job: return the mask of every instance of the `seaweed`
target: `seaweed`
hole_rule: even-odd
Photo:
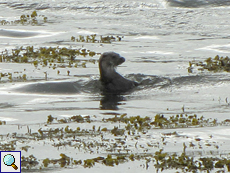
[[[195,66],[199,67],[198,70],[202,71],[206,70],[216,72],[222,72],[220,71],[230,72],[230,58],[227,56],[225,57],[217,55],[213,58],[210,57],[205,60],[203,61],[205,62],[199,61],[201,62],[191,61],[189,63],[188,72],[191,73],[192,73]]]
[[[26,14],[21,15],[20,18],[20,19],[12,21],[8,21],[3,19],[4,20],[0,20],[0,24],[3,25],[30,25],[34,26],[32,25],[41,25],[48,22],[48,17],[47,17],[43,15],[39,15],[38,16],[37,11],[33,11],[30,15]]]
[[[86,122],[90,123],[91,121],[90,116],[86,116],[78,115],[72,116],[69,118],[58,119],[54,117],[51,115],[50,114],[47,118],[47,123],[49,124],[53,123],[54,120],[56,120],[56,122],[60,123],[64,123],[75,122],[82,123]]]
[[[85,35],[87,36],[80,35],[76,37],[74,36],[71,37],[71,41],[76,42],[74,41],[78,42],[93,43],[111,43],[116,41],[120,41],[125,37],[123,36],[98,36],[95,34],[91,34],[93,35]]]
[[[147,131],[151,128],[199,127],[219,125],[229,125],[229,119],[219,122],[210,119],[206,119],[202,116],[184,114],[165,117],[163,114],[157,114],[152,118],[147,116],[143,117],[139,116],[130,116],[129,118],[127,114],[122,114],[112,117],[102,119],[102,123],[104,122],[119,123],[119,126],[115,126],[110,130],[108,126],[101,129],[100,125],[97,129],[96,124],[92,124],[91,128],[86,129],[84,123],[92,123],[93,121],[90,116],[75,115],[68,118],[59,119],[49,114],[45,123],[37,131],[33,132],[31,127],[27,126],[27,133],[23,134],[14,133],[5,135],[1,135],[2,141],[12,139],[14,140],[7,142],[1,142],[0,147],[2,151],[10,151],[14,150],[18,147],[18,143],[27,144],[19,147],[23,152],[27,152],[31,147],[29,144],[30,141],[38,141],[46,143],[47,139],[50,141],[52,147],[59,149],[60,148],[72,147],[85,153],[87,152],[91,153],[96,152],[99,156],[95,158],[84,158],[83,160],[70,157],[65,153],[61,153],[59,158],[47,158],[39,160],[34,155],[22,156],[22,169],[44,169],[48,167],[69,167],[71,168],[76,165],[86,168],[92,168],[97,164],[101,164],[112,167],[126,162],[139,160],[145,162],[145,167],[147,170],[151,164],[157,169],[161,170],[170,169],[181,170],[185,172],[206,171],[210,171],[216,169],[230,168],[230,161],[228,157],[218,156],[220,157],[207,157],[199,156],[193,157],[185,152],[188,147],[193,148],[197,146],[201,149],[200,142],[203,140],[197,137],[192,141],[183,144],[181,153],[163,152],[163,146],[167,145],[166,139],[170,136],[183,137],[175,131],[167,133],[161,133],[161,138],[157,143],[148,142],[143,146],[138,144],[139,141],[143,136],[139,133],[134,132],[142,132],[148,136]],[[203,141],[205,147],[210,147],[212,146],[218,149],[218,145],[214,143],[208,143],[208,141]],[[158,149],[153,152],[146,153],[148,150],[153,148]],[[104,152],[109,152],[106,157],[100,156],[101,152],[104,156]],[[135,150],[130,150],[127,146],[137,149],[137,153]],[[133,141],[133,145],[130,145],[129,140]],[[57,124],[62,127],[52,127]],[[111,136],[112,135],[117,136],[111,139]],[[81,129],[78,125],[82,125]]]
[[[6,125],[6,121],[0,121],[0,125]]]
[[[106,158],[100,156],[96,158],[91,158],[83,160],[76,160],[70,157],[63,153],[59,154],[61,158],[57,159],[51,159],[49,158],[43,159],[40,169],[48,167],[51,164],[55,165],[58,164],[62,167],[77,165],[81,165],[85,168],[91,168],[95,166],[95,163],[99,163],[103,164],[107,166],[113,166],[121,164],[129,161],[142,160],[146,160],[146,169],[148,169],[150,163],[152,162],[154,166],[157,170],[171,170],[173,169],[178,170],[178,169],[186,172],[209,171],[213,170],[215,168],[220,169],[226,166],[229,172],[230,165],[230,160],[224,157],[220,158],[214,157],[199,157],[195,158],[188,155],[184,151],[180,154],[163,152],[163,148],[153,154],[126,154],[124,155],[108,154]],[[36,157],[32,155],[28,157],[22,156],[21,160],[23,169],[30,169],[38,166],[39,163]]]
[[[21,168],[24,169],[31,169],[39,165],[39,163],[36,157],[32,155],[31,155],[27,157],[26,156],[22,156],[21,159]]]
[[[93,51],[88,50],[84,48],[76,49],[71,48],[63,47],[62,48],[58,46],[56,47],[44,47],[34,48],[33,46],[29,46],[25,47],[21,46],[23,47],[3,51],[1,55],[0,56],[0,62],[5,62],[26,63],[33,63],[36,69],[40,63],[43,67],[44,67],[49,65],[50,67],[53,65],[52,69],[56,69],[58,67],[73,67],[72,64],[75,63],[75,67],[81,67],[86,68],[86,62],[94,63],[95,65],[95,60],[90,59],[88,60],[84,60],[76,58],[79,56],[88,57],[86,56],[92,57],[96,55],[101,54]]]
[[[196,114],[192,115],[182,114],[173,115],[168,118],[163,115],[159,114],[156,114],[154,118],[154,122],[150,117],[147,116],[143,118],[138,115],[139,116],[133,116],[127,117],[127,114],[123,114],[119,116],[116,115],[112,118],[103,119],[102,121],[107,122],[122,122],[128,125],[125,126],[126,130],[136,130],[143,131],[152,128],[177,128],[182,127],[201,126],[213,126],[217,125],[217,121],[215,118],[214,120],[210,119],[206,119],[202,116],[198,118]]]

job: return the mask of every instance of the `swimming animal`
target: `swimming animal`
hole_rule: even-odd
[[[138,85],[138,83],[127,79],[123,77],[123,76],[116,72],[116,67],[121,64],[125,62],[125,58],[120,56],[118,53],[112,52],[106,52],[102,54],[99,60],[100,80],[102,88],[102,91],[105,93],[117,94],[121,94],[131,90],[131,89],[136,88],[134,87]]]

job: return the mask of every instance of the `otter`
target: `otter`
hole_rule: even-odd
[[[132,89],[136,86],[138,85],[138,83],[127,79],[122,76],[118,73],[115,71],[116,67],[124,62],[125,62],[125,58],[114,52],[106,52],[102,54],[99,60],[100,80],[102,87],[102,91],[105,93],[117,94],[121,94],[131,90]]]

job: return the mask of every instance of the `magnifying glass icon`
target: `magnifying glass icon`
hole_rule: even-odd
[[[9,154],[8,154],[4,156],[3,160],[4,164],[8,166],[12,166],[16,171],[18,168],[15,164],[15,159],[13,155]]]

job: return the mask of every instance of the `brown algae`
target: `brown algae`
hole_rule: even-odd
[[[217,55],[213,58],[207,58],[204,62],[200,61],[201,62],[191,61],[189,63],[188,72],[192,73],[195,66],[199,67],[198,70],[202,71],[206,70],[210,71],[217,72],[223,71],[230,72],[230,58],[227,56],[225,57]]]
[[[41,65],[46,66],[51,63],[65,63],[70,64],[68,63],[78,62],[78,63],[82,60],[77,59],[77,56],[81,56],[85,57],[88,56],[92,57],[98,53],[96,53],[91,51],[83,48],[77,49],[62,47],[62,48],[58,46],[56,47],[41,47],[37,48],[37,49],[32,46],[29,46],[25,47],[21,47],[17,49],[7,50],[3,51],[1,55],[0,56],[0,62],[6,62],[27,63],[33,63],[36,68],[39,64],[43,64]],[[87,62],[89,62],[96,63],[92,60],[91,60]],[[86,60],[82,61],[86,63]],[[85,67],[85,64],[81,65]]]
[[[40,47],[36,48],[33,46],[22,47],[24,46],[10,50],[4,50],[0,55],[0,62],[13,63],[24,63],[33,64],[36,69],[39,70],[44,67],[48,67],[54,70],[58,68],[87,68],[87,63],[91,63],[95,64],[96,60],[91,58],[99,53],[82,48],[78,49],[63,47],[56,46],[58,47]],[[0,82],[7,81],[13,82],[14,81],[27,81],[30,77],[29,78],[25,68],[24,71],[16,71],[11,73],[2,71],[0,74]],[[71,73],[70,70],[67,70],[66,75],[70,77]],[[48,76],[47,72],[43,72],[45,73],[45,79],[47,80]],[[57,72],[58,76],[60,73],[60,69]]]
[[[71,147],[78,151],[93,153],[97,152],[99,155],[103,152],[109,152],[106,156],[102,155],[95,158],[79,159],[69,156],[65,153],[60,153],[60,158],[47,158],[40,160],[33,155],[26,156],[22,155],[22,169],[43,169],[53,167],[53,165],[58,165],[61,167],[66,167],[81,166],[87,168],[92,168],[97,164],[101,164],[107,166],[114,166],[128,162],[138,160],[146,162],[145,168],[147,169],[153,166],[157,169],[179,169],[188,172],[193,172],[197,170],[202,171],[210,171],[214,169],[221,169],[225,168],[229,169],[230,160],[226,157],[207,157],[197,156],[193,157],[186,152],[186,148],[193,148],[200,145],[201,140],[194,139],[194,141],[183,145],[183,150],[181,154],[177,153],[171,153],[163,152],[162,146],[167,145],[164,139],[171,135],[180,136],[177,132],[162,134],[162,141],[154,143],[147,143],[147,146],[138,145],[138,141],[142,138],[139,132],[143,132],[144,135],[152,128],[170,128],[181,127],[185,128],[190,127],[198,127],[220,125],[229,125],[229,120],[226,120],[220,123],[210,119],[205,119],[203,116],[199,117],[195,114],[191,115],[184,114],[166,117],[162,115],[158,114],[151,118],[150,117],[132,116],[128,117],[126,113],[109,118],[104,118],[100,121],[105,124],[112,123],[119,123],[119,125],[112,128],[102,128],[92,125],[92,128],[87,129],[79,126],[85,123],[91,124],[93,121],[90,116],[77,115],[67,118],[59,119],[51,115],[47,116],[47,120],[44,124],[37,132],[33,132],[29,126],[27,126],[28,132],[24,134],[11,133],[6,136],[2,136],[2,141],[5,138],[14,140],[7,143],[1,143],[0,147],[2,151],[12,151],[16,150],[18,144],[25,144],[19,148],[25,152],[29,152],[33,149],[28,145],[30,141],[45,141],[49,140],[51,142],[51,146],[58,149],[64,147]],[[135,147],[139,152],[132,151],[127,148],[127,138],[136,141]],[[154,148],[158,150],[153,153],[140,152],[140,149],[147,152],[149,148]],[[205,147],[211,147],[217,144],[207,143],[207,141]],[[61,127],[56,127],[57,123],[59,125],[64,125]],[[71,127],[75,124],[75,128]],[[110,139],[112,135],[114,138]]]
[[[46,16],[42,15],[38,15],[37,12],[37,11],[33,11],[30,15],[28,14],[24,14],[20,16],[20,19],[12,21],[2,20],[0,20],[0,24],[3,25],[41,25],[48,22],[48,18]]]
[[[73,36],[71,37],[71,41],[76,42],[74,41],[78,42],[93,43],[111,43],[117,41],[121,41],[124,36],[98,36],[95,34],[91,34],[93,35],[85,35],[87,36],[80,35],[77,37]]]

